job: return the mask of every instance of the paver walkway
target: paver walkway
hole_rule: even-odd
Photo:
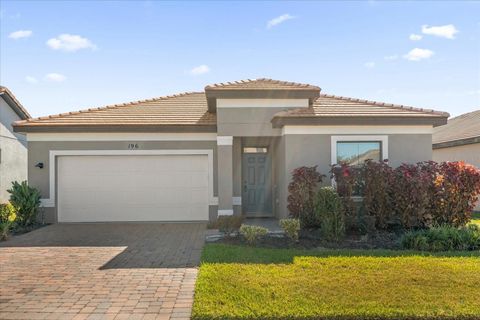
[[[189,319],[193,302],[193,293],[201,251],[204,241],[206,224],[182,224],[138,223],[124,224],[110,223],[108,224],[61,224],[48,226],[4,242],[0,243],[0,319]]]

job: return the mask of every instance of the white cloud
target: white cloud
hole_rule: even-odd
[[[388,61],[392,61],[398,59],[398,55],[394,54],[396,55],[385,56],[384,59]]]
[[[418,41],[422,39],[423,37],[422,35],[414,34],[410,34],[409,39],[413,41]]]
[[[367,62],[363,64],[365,65],[364,66],[368,68],[372,68],[375,67],[375,62]]]
[[[38,79],[32,76],[26,76],[25,79],[28,83],[34,84],[38,83]]]
[[[57,37],[49,39],[46,43],[51,49],[64,51],[69,52],[74,52],[81,49],[89,49],[96,50],[96,45],[92,43],[89,39],[76,35],[66,34],[62,34]]]
[[[419,61],[423,59],[427,59],[433,56],[434,54],[434,52],[428,49],[425,49],[415,48],[403,56],[406,59],[412,61]]]
[[[289,14],[284,14],[280,16],[279,16],[268,21],[267,26],[268,30],[269,29],[282,23],[289,20],[295,19],[295,17]]]
[[[422,33],[425,34],[449,39],[453,39],[455,38],[455,34],[459,32],[453,24],[448,24],[450,25],[438,26],[433,26],[423,25],[422,28]]]
[[[31,37],[30,36],[34,33],[30,30],[20,30],[13,32],[9,34],[9,38],[17,40],[18,39]]]
[[[196,67],[195,67],[189,71],[193,75],[198,75],[205,74],[209,72],[210,72],[210,68],[206,65],[200,65]]]
[[[66,80],[66,76],[63,75],[58,73],[50,73],[46,75],[45,74],[45,79],[52,82],[62,82]]]

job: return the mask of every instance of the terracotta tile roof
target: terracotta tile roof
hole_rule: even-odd
[[[435,128],[433,135],[433,143],[435,144],[448,142],[480,137],[480,110],[466,113],[448,120],[448,124]]]
[[[252,79],[242,80],[231,82],[220,83],[208,85],[205,88],[206,91],[213,90],[316,90],[321,91],[320,87],[306,84],[291,82],[276,80],[265,78],[258,79]]]
[[[275,117],[281,117],[285,118],[292,117],[381,117],[448,117],[449,113],[436,111],[428,109],[424,109],[401,105],[351,98],[340,96],[322,94],[314,102],[312,108],[295,109],[287,111],[283,111],[276,114]]]
[[[0,95],[6,95],[12,101],[15,106],[15,110],[19,116],[23,119],[27,119],[31,118],[30,114],[28,112],[22,105],[8,88],[3,86],[0,86]]]
[[[16,122],[14,126],[18,128],[22,127],[45,126],[82,126],[86,125],[91,126],[145,126],[154,125],[175,126],[179,125],[184,126],[216,126],[216,115],[207,111],[207,102],[204,93],[198,92],[191,92],[145,100],[107,106],[43,117]]]
[[[192,92],[109,106],[66,113],[16,122],[14,126],[16,131],[53,130],[99,130],[104,127],[113,130],[123,130],[127,131],[132,128],[144,128],[138,130],[179,130],[178,127],[189,128],[204,128],[199,130],[216,131],[216,113],[208,111],[207,96],[205,92]],[[448,117],[448,113],[371,101],[321,94],[313,103],[312,108],[302,108],[279,112],[274,116],[273,123],[279,119],[278,124],[289,119],[315,119],[345,119],[368,122],[366,119],[382,118],[393,119],[403,119],[404,122],[414,118],[436,125],[443,124]],[[241,81],[224,85],[229,86],[240,87],[244,85],[265,88],[269,84],[277,88],[294,87],[313,89],[317,87],[267,79]],[[222,83],[215,86],[221,87]],[[251,87],[246,87],[247,92]]]

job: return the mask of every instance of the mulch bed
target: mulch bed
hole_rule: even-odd
[[[320,248],[339,249],[400,249],[399,241],[400,235],[389,232],[377,232],[372,235],[349,234],[344,239],[337,241],[331,241],[321,238],[318,232],[305,230],[301,232],[299,241],[295,243],[286,237],[275,235],[268,235],[259,239],[255,245],[256,247],[275,248],[287,248],[310,249]],[[245,245],[246,243],[245,239],[240,235],[217,240],[216,243],[222,243],[236,245]]]
[[[40,223],[25,227],[18,227],[13,230],[10,232],[10,236],[15,236],[27,233],[35,230],[49,225],[50,224],[43,224]]]

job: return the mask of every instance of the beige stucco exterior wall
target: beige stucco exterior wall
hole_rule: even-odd
[[[301,107],[308,107],[308,99],[221,99],[217,101],[217,128],[219,136],[250,137],[275,136],[281,135],[281,129],[272,127],[271,120],[276,113],[290,109]]]
[[[28,166],[28,178],[30,185],[39,189],[43,198],[49,198],[49,154],[50,150],[128,150],[128,145],[132,141],[51,141],[47,142],[39,141],[29,141]],[[136,142],[139,146],[139,150],[165,150],[188,149],[204,149],[213,150],[213,181],[214,197],[218,196],[217,165],[217,146],[216,141],[142,141]],[[46,222],[56,222],[56,207],[46,207],[42,209],[45,216]],[[215,220],[217,213],[217,205],[210,205],[209,210],[210,220]],[[40,162],[44,163],[44,169],[35,168],[35,165]]]
[[[27,143],[26,138],[23,134],[14,133],[11,125],[13,122],[21,119],[4,100],[1,96],[0,98],[0,203],[8,201],[10,195],[6,190],[10,188],[13,181],[23,181],[27,179]]]
[[[438,162],[447,161],[464,161],[477,167],[480,169],[480,142],[475,144],[471,144],[459,146],[445,148],[435,149],[433,151],[433,160]],[[475,210],[480,211],[480,198],[476,206]]]

